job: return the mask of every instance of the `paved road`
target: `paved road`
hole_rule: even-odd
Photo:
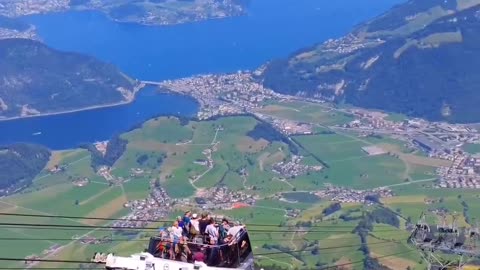
[[[384,188],[388,188],[392,187],[408,185],[413,184],[424,182],[429,182],[437,180],[439,178],[430,178],[426,179],[418,180],[406,182],[395,184],[384,186],[382,187]]]

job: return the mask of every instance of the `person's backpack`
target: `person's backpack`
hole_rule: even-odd
[[[199,234],[200,232],[196,230],[198,229],[194,228],[196,227],[191,224],[193,223],[189,223],[189,228],[190,226],[189,231],[190,235],[194,235],[195,236]]]

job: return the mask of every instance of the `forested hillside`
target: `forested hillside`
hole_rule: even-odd
[[[46,148],[42,146],[29,144],[14,144],[8,146],[0,147],[0,195],[4,195],[21,188],[30,185],[32,181],[46,165],[50,156],[50,151]]]
[[[0,41],[0,118],[4,117],[25,116],[79,109],[87,107],[116,103],[133,99],[135,83],[112,65],[99,61],[92,57],[74,53],[61,52],[50,48],[40,42],[24,39],[6,39]]]
[[[269,64],[263,75],[265,85],[279,92],[321,98],[349,103],[358,106],[403,113],[411,116],[422,117],[432,120],[444,120],[452,122],[480,122],[479,94],[480,82],[476,67],[480,65],[480,0],[412,0],[395,8],[376,19],[361,25],[347,36],[336,40],[330,40],[317,46],[300,51],[288,59],[274,61]]]

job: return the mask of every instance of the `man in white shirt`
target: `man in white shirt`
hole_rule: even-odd
[[[183,229],[182,231],[182,229],[179,225],[178,221],[176,221],[173,223],[172,230],[172,235],[174,239],[174,241],[179,241],[182,236]]]
[[[191,226],[193,226],[197,232],[200,232],[199,223],[198,215],[196,213],[192,215],[192,218],[190,222],[191,224]]]

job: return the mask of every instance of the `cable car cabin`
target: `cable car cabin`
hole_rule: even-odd
[[[163,232],[159,236],[151,238],[148,249],[143,253],[135,254],[130,257],[120,257],[109,254],[106,259],[106,269],[111,270],[184,270],[211,269],[237,269],[254,270],[254,265],[253,254],[247,230],[242,227],[235,236],[229,235],[223,239],[219,239],[218,244],[214,245],[208,244],[205,240],[206,236],[200,236],[187,238],[175,239]]]

